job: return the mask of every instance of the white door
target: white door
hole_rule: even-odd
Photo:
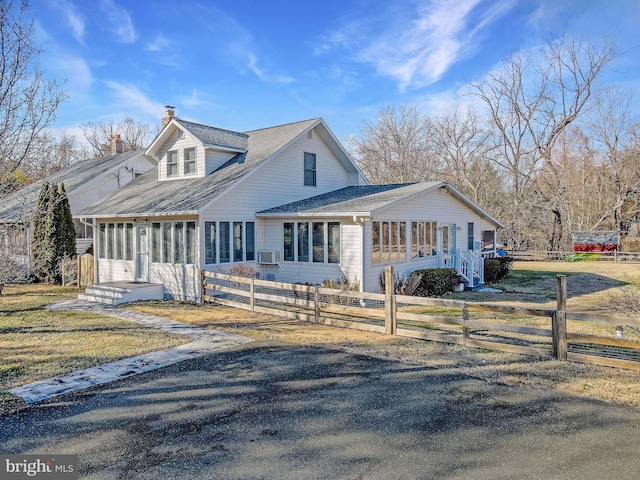
[[[149,282],[149,257],[148,253],[149,245],[149,228],[145,225],[136,225],[136,250],[135,281],[140,282]]]
[[[456,250],[456,224],[452,225],[442,225],[442,243],[443,265],[445,267],[451,268],[455,268],[456,264],[456,260],[455,256]]]

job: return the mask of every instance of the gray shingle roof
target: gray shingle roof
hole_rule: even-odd
[[[618,231],[574,231],[571,232],[573,244],[586,245],[618,245]]]
[[[35,210],[42,185],[45,181],[58,184],[64,183],[66,192],[69,196],[73,195],[74,191],[107,172],[114,169],[130,160],[137,155],[141,155],[143,151],[133,151],[122,154],[90,159],[75,163],[56,172],[41,180],[35,182],[2,199],[2,204],[0,208],[0,221],[7,222],[14,222],[20,220],[29,220]]]
[[[441,185],[443,182],[424,182],[426,183],[381,185],[364,185],[347,187],[320,195],[258,212],[258,216],[303,215],[328,215],[341,214],[350,215],[363,214],[368,215],[380,209],[391,205],[410,196]]]
[[[154,168],[107,197],[80,212],[80,216],[148,216],[178,214],[194,214],[267,160],[310,127],[319,121],[318,118],[264,129],[246,132],[248,139],[248,148],[246,153],[237,155],[215,171],[205,177],[190,179],[163,181],[157,181],[157,169]]]
[[[182,126],[204,144],[208,146],[214,145],[238,149],[247,150],[248,146],[248,140],[249,136],[246,134],[186,121],[175,117],[174,121]]]

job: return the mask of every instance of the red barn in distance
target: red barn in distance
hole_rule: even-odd
[[[572,238],[573,252],[606,252],[619,250],[618,241],[618,231],[574,231],[572,234]]]

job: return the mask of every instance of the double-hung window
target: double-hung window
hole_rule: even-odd
[[[304,186],[317,186],[316,169],[316,154],[304,152]]]
[[[173,151],[167,151],[167,177],[176,176],[178,175],[178,151],[177,150]]]
[[[188,148],[184,149],[184,174],[187,175],[196,174],[196,151],[195,147],[191,147],[193,148]]]

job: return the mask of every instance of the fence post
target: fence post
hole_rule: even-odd
[[[395,310],[393,276],[393,266],[386,266],[385,269],[385,333],[389,335],[395,335],[396,333],[397,326]]]
[[[566,275],[557,275],[557,307],[552,319],[552,348],[553,358],[559,360],[567,360],[567,339],[566,316],[567,290],[567,279]]]
[[[61,272],[62,284],[63,288],[65,285],[66,287],[65,282],[65,260],[64,257],[61,261]]]
[[[320,303],[320,294],[319,289],[320,287],[316,285],[314,288],[314,320],[316,324],[319,323],[321,314]]]
[[[465,347],[469,338],[469,327],[467,327],[467,322],[469,319],[469,312],[465,301],[465,305],[462,310],[463,326],[463,339]]]
[[[249,297],[250,311],[254,312],[255,310],[255,279],[251,277],[249,287]]]

